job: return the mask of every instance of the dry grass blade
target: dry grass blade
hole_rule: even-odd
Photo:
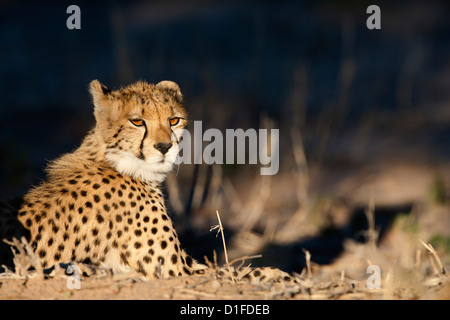
[[[13,238],[11,242],[5,239],[3,241],[8,244],[11,245],[11,249],[14,255],[13,261],[16,268],[16,274],[19,276],[25,276],[28,274],[28,270],[32,267],[36,270],[38,275],[43,275],[43,269],[41,264],[39,260],[25,238],[26,237],[21,237],[21,239]],[[15,249],[12,248],[15,247]]]
[[[311,255],[309,251],[305,249],[302,249],[305,254],[306,264],[307,266],[307,270],[308,278],[312,279],[311,263],[310,264]]]
[[[252,255],[250,256],[248,255],[241,257],[233,259],[230,263],[230,265],[232,265],[238,261],[241,261],[241,266],[246,260],[251,259],[260,258],[263,256],[260,254],[256,255]]]
[[[209,267],[207,268],[214,269],[215,267],[212,262],[211,263],[206,255],[204,255],[204,258],[206,265]]]
[[[217,258],[217,254],[216,250],[213,250],[213,260],[215,268],[218,268]]]
[[[440,274],[445,275],[446,275],[446,271],[441,261],[439,256],[436,251],[431,244],[427,244],[421,240],[419,238],[419,240],[428,251],[433,255],[439,266],[440,270]]]
[[[230,276],[233,282],[237,282],[236,281],[231,270],[230,263],[229,263],[227,251],[226,244],[224,236],[223,228],[218,210],[216,210],[217,217],[218,219],[219,225],[212,228],[209,230],[211,231],[217,228],[217,227],[221,228],[219,230],[221,234],[223,243],[225,258],[229,273],[230,273]]]
[[[372,250],[375,250],[377,246],[378,238],[378,233],[375,228],[375,204],[373,199],[372,198],[369,200],[369,204],[368,207],[365,211],[366,218],[368,223],[368,229],[366,235],[367,233],[368,243],[369,243]]]

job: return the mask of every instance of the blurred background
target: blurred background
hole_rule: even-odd
[[[96,79],[114,89],[140,79],[153,83],[163,80],[176,81],[181,88],[191,120],[203,120],[203,128],[278,128],[280,132],[280,170],[275,176],[259,176],[260,165],[180,165],[170,176],[165,188],[173,217],[187,250],[200,260],[205,256],[214,260],[214,249],[222,262],[222,242],[209,227],[217,223],[216,209],[224,224],[230,259],[262,253],[262,258],[252,260],[251,264],[277,266],[286,270],[300,272],[305,265],[305,250],[311,253],[311,261],[319,266],[335,265],[356,246],[370,241],[393,256],[405,251],[403,235],[413,236],[412,250],[418,250],[416,237],[431,242],[447,260],[450,249],[450,4],[446,1],[279,1],[189,1],[76,1],[81,10],[81,30],[68,30],[66,9],[72,1],[44,2],[1,1],[0,10],[0,198],[20,196],[45,177],[44,168],[48,161],[76,148],[94,123],[93,108],[87,88],[90,81]],[[368,30],[366,9],[372,3],[381,7],[381,30]]]

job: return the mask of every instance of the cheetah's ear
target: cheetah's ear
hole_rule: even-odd
[[[99,119],[113,120],[117,117],[117,107],[111,94],[112,90],[102,84],[97,80],[93,80],[90,84],[89,90],[92,95],[94,104],[94,114],[98,123]]]
[[[179,87],[175,82],[166,80],[164,81],[162,81],[157,84],[156,83],[156,88],[164,90],[168,92],[177,102],[182,103],[183,97],[181,91]]]
[[[110,93],[111,91],[110,89],[101,83],[97,80],[93,80],[90,84],[90,92],[92,95],[94,99],[94,102],[104,97]]]

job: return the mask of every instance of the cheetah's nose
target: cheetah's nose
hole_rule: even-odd
[[[171,148],[173,144],[171,142],[169,143],[163,143],[161,142],[157,144],[154,144],[154,148],[160,151],[163,155],[167,153],[170,148]]]

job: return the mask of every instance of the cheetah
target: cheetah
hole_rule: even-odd
[[[90,264],[103,266],[117,272],[137,271],[149,279],[189,275],[207,268],[187,255],[182,248],[175,229],[166,209],[160,185],[171,170],[179,151],[179,144],[183,130],[187,123],[187,114],[183,105],[183,98],[179,86],[171,81],[162,81],[155,85],[140,81],[113,91],[94,79],[90,84],[90,92],[93,97],[95,125],[77,149],[49,163],[46,169],[47,177],[41,184],[31,189],[20,202],[12,203],[0,213],[0,239],[10,239],[24,235],[45,269],[61,263]],[[0,246],[0,265],[12,261],[10,256],[1,256],[1,251],[12,253],[3,242]],[[257,270],[254,274],[258,276],[262,272]],[[227,273],[219,269],[218,274]]]
[[[163,81],[155,85],[140,81],[119,90],[113,91],[95,79],[89,84],[94,104],[95,126],[87,135],[79,148],[50,163],[47,169],[47,179],[25,195],[21,204],[17,206],[17,218],[2,214],[1,229],[7,229],[2,238],[14,237],[18,231],[26,233],[32,248],[45,269],[61,262],[87,263],[106,266],[115,271],[135,270],[150,278],[164,278],[192,273],[203,266],[187,255],[181,246],[172,222],[167,213],[160,185],[171,170],[179,151],[178,143],[187,121],[187,115],[183,106],[182,95],[178,85],[171,81]]]

